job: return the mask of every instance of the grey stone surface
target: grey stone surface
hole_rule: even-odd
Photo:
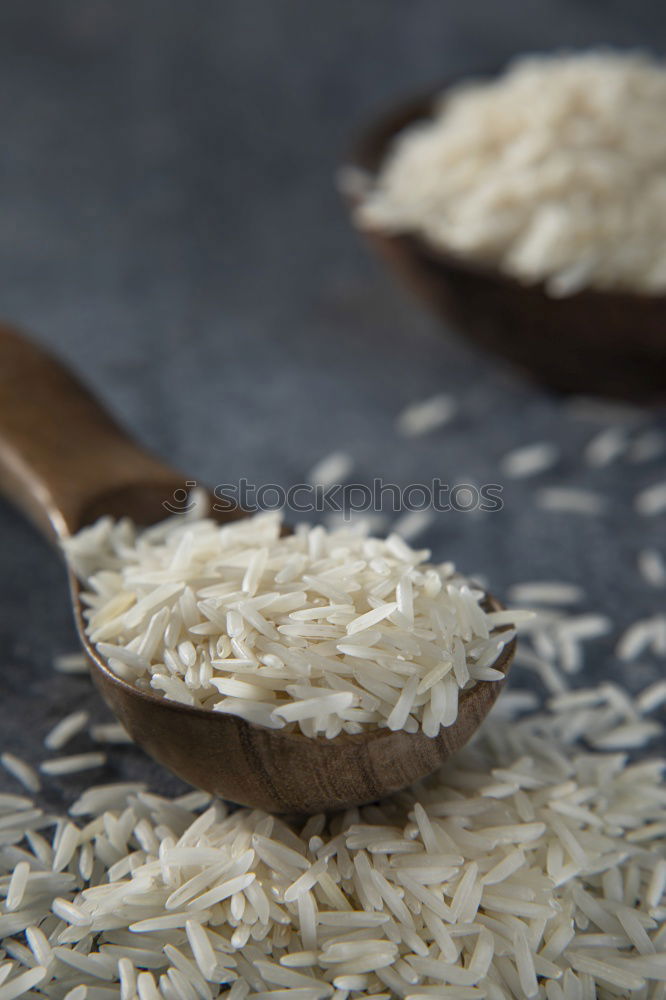
[[[439,558],[454,558],[464,570],[483,572],[499,596],[516,580],[554,578],[586,583],[587,607],[612,614],[620,626],[663,608],[663,595],[642,582],[634,565],[639,548],[663,542],[663,518],[638,519],[631,498],[643,486],[665,477],[663,459],[637,466],[620,461],[599,472],[585,469],[580,452],[596,427],[572,420],[566,407],[441,331],[371,260],[349,225],[331,180],[351,133],[376,110],[449,74],[497,64],[521,50],[597,43],[648,44],[663,31],[663,13],[653,2],[438,2],[434,0],[351,0],[314,4],[301,0],[152,0],[6,0],[0,6],[0,312],[58,351],[146,444],[209,484],[247,479],[288,485],[299,480],[316,459],[337,447],[351,451],[361,483],[378,476],[402,485],[440,477],[446,482],[502,482],[498,462],[507,449],[539,440],[557,441],[563,452],[558,468],[536,480],[505,484],[505,509],[492,515],[442,514],[424,540]],[[0,746],[39,760],[39,742],[50,725],[70,707],[88,705],[98,719],[105,715],[87,681],[52,674],[51,656],[76,647],[59,560],[12,509],[0,506],[0,680],[3,710]],[[461,412],[451,426],[412,443],[396,437],[393,418],[406,403],[443,390],[458,397]],[[587,486],[608,495],[608,513],[598,519],[543,513],[534,502],[535,488],[552,483]],[[620,676],[634,689],[659,675],[663,660],[623,671],[611,656],[612,638],[591,643],[587,677]],[[143,775],[163,789],[177,786],[133,749],[114,751],[108,776]],[[79,780],[55,782],[53,796],[69,795]],[[661,416],[643,414],[644,424],[664,423]]]

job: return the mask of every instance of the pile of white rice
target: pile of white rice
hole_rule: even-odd
[[[626,289],[644,293],[666,292],[666,73],[663,64],[639,53],[593,52],[522,58],[494,82],[471,82],[444,94],[431,120],[414,125],[399,136],[357,213],[360,226],[384,231],[419,233],[436,247],[489,264],[528,283],[544,281],[551,295],[567,295],[585,286]]]
[[[415,551],[395,534],[386,539],[368,538],[354,531],[301,527],[292,535],[283,535],[280,515],[262,513],[222,527],[206,518],[179,515],[141,532],[128,520],[102,519],[66,543],[66,555],[85,587],[87,631],[98,652],[118,676],[143,689],[185,704],[231,714],[268,728],[297,727],[308,737],[360,733],[365,726],[422,731],[432,737],[457,719],[459,694],[481,681],[502,681],[503,673],[492,666],[516,631],[506,626],[530,615],[525,612],[485,612],[483,592],[454,571],[452,564],[428,565],[428,550]]]
[[[89,789],[71,806],[69,817],[48,816],[27,797],[0,794],[0,1000],[29,997],[81,1000],[211,1000],[226,993],[230,1000],[370,1000],[449,998],[457,1000],[608,1000],[615,997],[657,1000],[666,996],[666,793],[662,760],[628,761],[627,753],[594,751],[580,741],[614,732],[643,730],[642,742],[664,730],[643,716],[663,699],[656,689],[635,701],[611,684],[558,695],[547,711],[520,719],[491,721],[476,742],[427,782],[378,805],[351,810],[327,820],[322,814],[295,828],[256,810],[229,811],[199,791],[172,800],[148,793],[141,784],[106,785]],[[509,714],[534,696],[518,691],[499,702]]]

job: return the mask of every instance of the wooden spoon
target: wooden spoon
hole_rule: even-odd
[[[91,662],[92,677],[108,705],[137,744],[174,773],[194,785],[238,803],[277,812],[311,813],[372,801],[405,787],[434,770],[472,736],[499,694],[503,682],[481,682],[461,697],[457,722],[434,738],[381,728],[357,735],[342,734],[332,740],[306,738],[302,734],[262,728],[230,715],[185,706],[139,690],[117,677],[89,642],[84,629],[78,582],[70,571],[69,584],[79,637]],[[58,542],[102,515],[128,516],[140,524],[151,524],[167,516],[163,503],[184,487],[185,477],[135,444],[105,412],[87,390],[50,355],[9,328],[0,326],[0,488],[50,540]],[[495,666],[506,674],[516,646],[514,641],[504,649]],[[243,516],[240,510],[217,515],[221,521]],[[502,607],[489,596],[487,605],[494,610]]]
[[[592,393],[642,402],[666,399],[666,296],[587,288],[558,299],[547,293],[543,282],[528,285],[489,265],[436,248],[416,234],[391,233],[368,229],[363,231],[368,243],[394,274],[449,325],[482,348],[513,363],[546,386],[565,393]],[[434,108],[447,88],[462,81],[454,80],[434,91],[398,105],[370,124],[354,143],[346,164],[372,177],[378,173],[397,135],[408,127],[431,118]],[[361,197],[352,188],[345,197],[354,211]]]

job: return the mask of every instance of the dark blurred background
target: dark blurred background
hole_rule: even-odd
[[[442,339],[438,324],[392,284],[353,231],[334,186],[334,173],[355,130],[391,102],[451,75],[499,65],[518,52],[602,43],[661,48],[665,19],[657,2],[424,0],[345,0],[317,4],[296,0],[3,0],[0,9],[0,315],[26,328],[70,363],[143,442],[197,478],[214,484],[242,477],[289,486],[333,448],[351,452],[359,482],[378,476],[403,484],[441,476],[446,482],[501,482],[498,461],[509,448],[542,440],[556,441],[564,457],[556,470],[539,478],[506,485],[504,511],[481,518],[468,514],[441,515],[424,538],[439,558],[453,557],[466,572],[483,571],[497,593],[521,579],[586,580],[590,607],[615,615],[621,625],[661,607],[662,597],[642,583],[634,565],[638,549],[663,540],[663,522],[635,517],[631,497],[664,474],[661,462],[591,471],[580,461],[581,450],[598,427],[571,419],[561,403],[454,339]],[[51,675],[52,654],[75,649],[61,565],[18,515],[4,505],[0,509],[0,682],[8,723],[1,743],[38,758],[34,738],[70,706],[96,703],[84,681]],[[451,425],[411,444],[396,437],[393,418],[406,404],[443,390],[459,400],[459,415]],[[550,483],[591,487],[609,495],[609,512],[599,519],[543,513],[534,502],[535,486]],[[595,678],[617,671],[610,640],[596,643],[588,669]],[[650,662],[624,678],[635,687],[657,675]],[[148,767],[121,753],[112,767],[126,771]],[[645,413],[637,421],[664,425],[659,415]]]

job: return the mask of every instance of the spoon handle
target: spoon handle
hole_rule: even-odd
[[[177,485],[182,487],[184,477],[136,444],[105,411],[86,388],[54,357],[10,327],[0,324],[0,493],[9,499],[53,542],[67,536],[102,513],[126,513],[132,516],[146,495],[167,500]],[[155,508],[147,520],[156,520],[162,500],[153,504]]]

